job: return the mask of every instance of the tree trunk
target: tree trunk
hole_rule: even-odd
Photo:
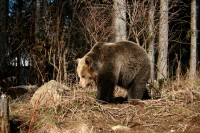
[[[168,0],[160,0],[160,12],[159,29],[159,38],[158,55],[158,67],[157,80],[164,79],[166,79],[168,75],[167,67],[168,53]]]
[[[40,25],[40,17],[41,5],[40,0],[36,0],[36,7],[35,14],[36,18],[35,19],[35,39],[36,43],[39,43],[39,39]]]
[[[60,82],[62,81],[62,50],[61,45],[59,41],[60,26],[61,14],[60,15],[61,11],[60,13],[62,3],[61,1],[57,1],[56,4],[57,8],[56,6],[56,10],[55,25],[56,23],[55,29],[56,27],[55,32],[56,30],[55,35],[55,41],[54,39],[55,43],[54,41],[55,46],[57,46],[57,47],[58,61],[57,59],[58,63],[58,68],[56,80]]]
[[[154,4],[154,0],[152,0],[151,2],[150,0],[149,12],[148,16],[149,16],[148,26],[149,32],[149,46],[148,53],[151,65],[151,73],[150,78],[152,82],[155,78],[154,74],[155,75],[154,69],[155,69],[154,65],[155,65],[155,41],[154,28],[155,30],[154,17],[155,9]]]
[[[42,0],[42,17],[44,17],[46,16],[47,6],[47,0]],[[43,19],[44,19],[45,18],[43,18]]]
[[[196,74],[197,58],[197,25],[196,21],[197,17],[197,13],[196,0],[191,0],[191,40],[190,55],[190,71],[189,75],[191,80],[193,80],[196,78]]]
[[[22,58],[22,52],[21,54],[20,50],[16,50],[14,53],[17,59],[17,67],[16,76],[17,84],[23,84],[23,78],[21,78],[22,74],[22,66],[21,62],[22,64],[22,60],[21,56]],[[23,6],[23,0],[17,0],[18,17],[20,19],[17,19],[17,23],[20,23],[21,19],[22,17],[23,19],[23,8],[22,10]],[[19,41],[16,43],[21,44],[23,39],[22,37],[22,34],[20,33],[19,32],[18,37]],[[23,25],[19,26],[21,28],[24,26],[21,26]]]
[[[6,59],[7,49],[8,42],[7,35],[8,19],[8,0],[1,0],[0,3],[0,79],[1,79],[5,78],[7,65]]]
[[[115,35],[115,41],[127,40],[126,39],[127,30],[126,27],[126,0],[114,0],[114,15],[115,13],[114,17],[114,21]]]
[[[1,132],[4,133],[10,133],[10,129],[9,116],[9,101],[7,96],[3,94],[2,93],[0,101],[1,105],[0,110],[1,108],[1,113],[0,111],[1,115]]]

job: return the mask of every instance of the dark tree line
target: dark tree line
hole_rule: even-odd
[[[100,0],[79,1],[67,0],[28,0],[1,0],[1,12],[0,27],[1,31],[0,36],[0,83],[3,84],[3,80],[11,77],[15,77],[14,84],[40,84],[51,79],[55,79],[63,82],[67,82],[75,79],[75,68],[76,66],[74,62],[76,58],[81,56],[88,51],[95,42],[100,41],[115,41],[115,29],[113,25],[114,16],[112,15],[115,13],[113,7],[114,1],[108,0],[98,1]],[[179,63],[181,63],[182,72],[186,73],[189,67],[190,49],[190,35],[191,1],[189,0],[183,1],[181,0],[169,1],[169,40],[168,57],[169,66],[168,70],[171,78],[175,75]],[[126,35],[128,40],[139,42],[148,52],[149,44],[148,29],[148,16],[150,1],[145,0],[139,1],[126,0],[127,7],[126,10],[126,26],[127,30]],[[160,3],[159,1],[155,1],[155,15],[154,19],[156,27],[158,27]],[[158,37],[155,36],[155,59],[157,62],[157,55]],[[158,35],[158,29],[156,28],[155,33],[153,34]],[[197,7],[199,7],[199,1],[197,0]]]

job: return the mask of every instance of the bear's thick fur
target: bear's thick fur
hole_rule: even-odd
[[[127,89],[128,95],[128,101],[136,99],[142,99],[146,91],[146,85],[149,79],[150,75],[150,61],[146,52],[143,48],[135,43],[128,41],[122,41],[114,43],[99,43],[95,44],[91,50],[82,58],[77,60],[78,65],[77,68],[77,72],[80,79],[79,84],[84,88],[91,84],[94,79],[97,86],[97,91],[96,98],[101,101],[109,102],[113,102],[114,96],[113,96],[115,86],[117,85],[123,88]]]

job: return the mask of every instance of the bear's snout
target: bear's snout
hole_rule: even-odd
[[[80,80],[79,85],[79,87],[84,88],[86,88],[92,86],[92,83],[86,80]]]

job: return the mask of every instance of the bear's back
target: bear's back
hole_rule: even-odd
[[[114,58],[124,60],[122,61],[129,60],[127,61],[136,60],[141,61],[145,58],[148,58],[148,56],[146,52],[142,47],[137,44],[133,42],[127,41],[119,41],[121,42],[111,43],[107,43],[109,44],[105,43],[103,47],[105,47],[105,49],[104,49],[102,54],[106,56],[107,57],[113,56]]]
[[[148,59],[148,56],[146,52],[142,47],[137,44],[133,42],[127,41],[119,41],[121,42],[111,43],[105,43],[101,42],[94,45],[93,47],[87,55],[94,58],[94,59],[99,60],[99,59],[104,61],[108,61],[115,60],[119,62],[136,63],[140,62],[141,63],[144,59]]]
[[[121,42],[117,42],[115,43],[116,49],[119,49],[117,51],[125,52],[125,53],[133,55],[131,54],[133,54],[142,56],[141,55],[147,56],[146,55],[146,51],[140,46],[136,43],[128,41],[119,41]]]
[[[130,41],[118,41],[120,42],[112,43],[104,43],[102,42],[96,43],[90,51],[90,52],[94,51],[92,52],[97,52],[101,51],[102,52],[106,50],[110,50],[107,52],[112,52],[112,51],[116,52],[118,51],[123,52],[123,50],[129,50],[124,52],[128,52],[130,51],[135,52],[140,52],[145,53],[145,51],[142,47],[135,43]],[[133,51],[134,50],[136,51]]]

